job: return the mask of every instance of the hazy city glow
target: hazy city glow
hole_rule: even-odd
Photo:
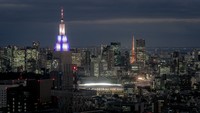
[[[80,84],[80,86],[123,86],[121,84],[117,84],[105,83],[87,83],[85,84]]]

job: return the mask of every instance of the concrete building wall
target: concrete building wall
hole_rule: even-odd
[[[44,103],[45,102],[50,102],[51,100],[51,94],[52,80],[50,79],[46,79],[44,80],[40,80],[40,102]]]

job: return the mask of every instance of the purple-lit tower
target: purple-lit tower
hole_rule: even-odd
[[[67,37],[65,34],[65,29],[64,16],[64,12],[62,7],[61,9],[61,23],[59,25],[59,35],[57,37],[57,42],[55,46],[55,51],[69,51],[69,45]]]
[[[72,89],[73,81],[72,76],[71,78],[72,72],[72,68],[71,70],[72,62],[72,58],[71,53],[69,49],[69,45],[67,37],[65,33],[65,29],[64,16],[63,8],[61,8],[61,23],[59,25],[59,35],[57,36],[57,40],[56,44],[54,48],[53,57],[52,61],[51,70],[54,71],[55,78],[54,78],[57,83],[58,83],[56,87],[63,90]]]

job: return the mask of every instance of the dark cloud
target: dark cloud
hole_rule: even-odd
[[[42,46],[52,46],[55,42],[56,35],[58,34],[58,27],[60,16],[60,7],[64,8],[65,19],[68,30],[68,37],[72,46],[83,46],[104,43],[108,43],[111,41],[121,41],[123,45],[130,45],[131,38],[134,33],[138,38],[143,38],[147,40],[147,45],[150,46],[197,46],[198,44],[200,33],[198,32],[200,21],[200,0],[26,0],[28,1],[16,0],[11,1],[5,0],[0,0],[0,39],[1,37],[0,46],[11,44],[22,45],[30,45],[32,41],[39,40]],[[194,41],[190,41],[191,38]]]
[[[65,0],[59,1],[49,0],[45,0],[39,1],[31,0],[27,1],[15,0],[15,2],[8,2],[6,1],[0,4],[2,17],[8,13],[12,13],[14,15],[8,15],[13,17],[17,15],[19,15],[23,21],[25,16],[27,21],[41,19],[48,21],[54,21],[57,17],[61,6],[64,7],[66,16],[69,21],[74,20],[88,20],[103,19],[122,18],[145,17],[165,17],[170,18],[168,17],[179,18],[190,18],[199,17],[200,15],[200,11],[199,13],[200,7],[200,1],[196,0],[189,0],[191,1],[185,0],[108,0]]]

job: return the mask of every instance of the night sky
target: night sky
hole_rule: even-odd
[[[58,34],[58,28],[60,21],[60,10],[62,6],[64,9],[64,18],[66,25],[69,42],[71,47],[82,47],[93,46],[103,44],[108,44],[111,42],[121,42],[123,47],[131,47],[132,36],[134,35],[135,39],[145,39],[147,47],[200,47],[200,0],[0,0],[0,46],[14,45],[21,46],[31,46],[33,41],[39,41],[42,47],[53,47],[56,41],[56,37]]]

